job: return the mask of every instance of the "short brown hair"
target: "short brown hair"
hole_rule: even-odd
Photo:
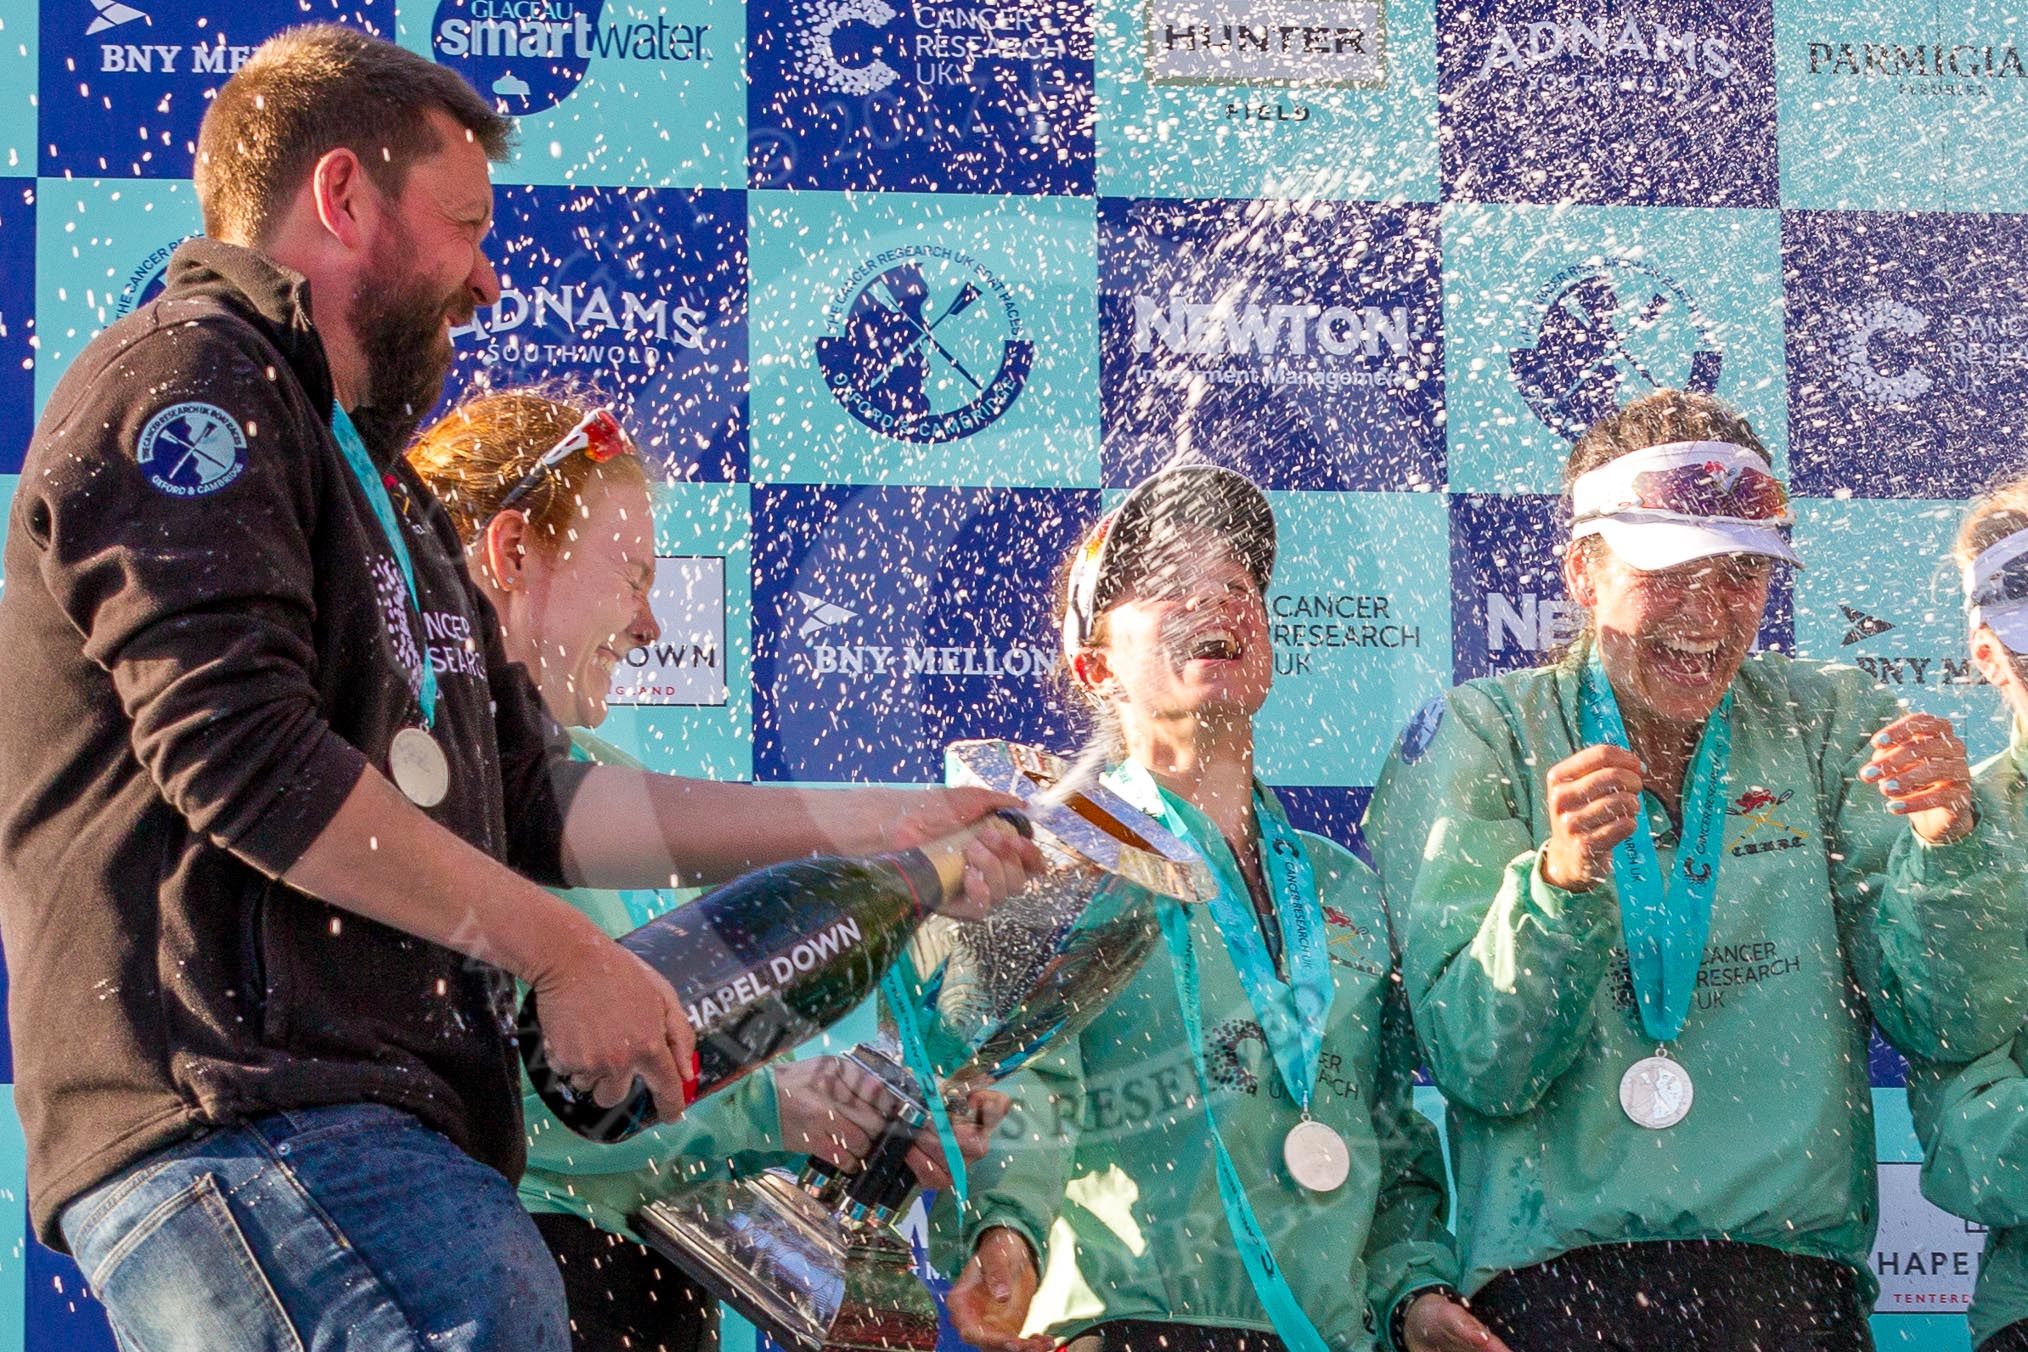
[[[1960,570],[1968,567],[1979,554],[2000,540],[2019,531],[2028,530],[2028,475],[2009,480],[1980,495],[1970,506],[1954,540],[1953,558]]]
[[[324,24],[288,29],[261,44],[215,96],[199,130],[193,177],[207,235],[232,243],[259,245],[319,158],[337,148],[353,149],[381,193],[398,198],[412,164],[442,148],[426,114],[439,108],[467,130],[493,162],[502,162],[511,154],[513,126],[457,73],[392,43],[340,25]]]
[[[1634,451],[1677,442],[1698,441],[1726,442],[1745,448],[1772,466],[1772,456],[1744,416],[1714,397],[1702,393],[1664,388],[1635,400],[1594,422],[1571,448],[1564,472],[1564,490],[1566,495],[1579,476]]]
[[[485,394],[460,403],[419,435],[406,454],[409,462],[449,511],[460,538],[469,548],[510,490],[600,401],[585,392],[523,388]],[[526,515],[533,538],[550,550],[563,542],[580,512],[583,493],[596,478],[645,483],[646,473],[638,454],[622,455],[601,463],[579,453],[560,462],[516,507]]]

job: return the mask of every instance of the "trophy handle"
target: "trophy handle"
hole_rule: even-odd
[[[860,1171],[850,1179],[845,1188],[846,1205],[841,1211],[845,1220],[877,1227],[888,1223],[906,1206],[915,1189],[915,1179],[906,1159],[921,1124],[903,1115],[890,1118]]]

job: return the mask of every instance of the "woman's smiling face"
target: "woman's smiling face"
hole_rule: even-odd
[[[1572,594],[1593,613],[1600,656],[1623,711],[1675,724],[1701,724],[1718,705],[1751,650],[1768,598],[1773,561],[1763,556],[1743,554],[1716,556],[1653,572],[1631,568],[1602,543],[1573,546],[1569,568]]]
[[[1104,679],[1095,683],[1124,717],[1158,718],[1185,714],[1253,717],[1273,685],[1273,660],[1264,599],[1252,575],[1222,536],[1200,527],[1184,526],[1165,537],[1161,560],[1126,584],[1105,614]]]

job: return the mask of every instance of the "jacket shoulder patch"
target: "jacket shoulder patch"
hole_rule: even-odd
[[[165,495],[186,498],[205,496],[221,490],[238,478],[248,464],[247,441],[239,422],[223,409],[204,401],[187,401],[170,405],[156,412],[144,426],[136,445],[136,460],[151,486]]]

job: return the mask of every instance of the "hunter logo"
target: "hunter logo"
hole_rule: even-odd
[[[1035,344],[1024,336],[1023,319],[1010,287],[968,255],[939,245],[912,245],[882,253],[861,266],[826,311],[831,333],[816,340],[816,359],[830,393],[858,422],[885,436],[911,443],[943,443],[967,438],[998,420],[1019,399],[1035,360]]]
[[[1685,288],[1673,278],[1644,261],[1621,258],[1559,272],[1538,292],[1539,319],[1535,346],[1510,352],[1510,370],[1528,407],[1544,425],[1572,442],[1600,417],[1641,394],[1657,388],[1676,388],[1709,394],[1717,391],[1724,363],[1709,322]]]
[[[1386,81],[1384,4],[1361,0],[1148,0],[1145,14],[1147,67],[1152,84],[1207,83],[1223,85],[1380,86]]]

